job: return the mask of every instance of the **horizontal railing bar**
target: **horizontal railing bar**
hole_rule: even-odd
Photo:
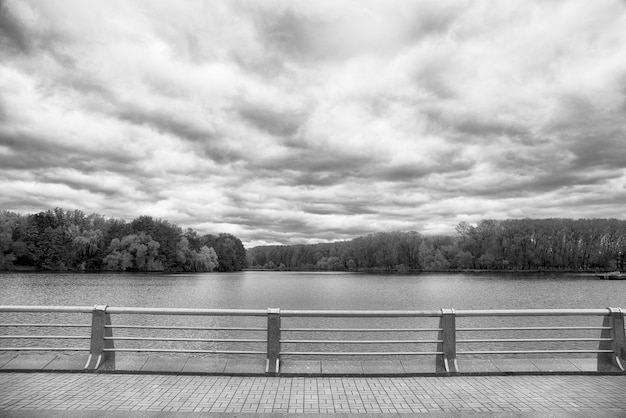
[[[388,329],[382,328],[378,329],[370,328],[281,328],[281,332],[418,332],[433,331],[435,332],[443,330],[440,328],[386,328]]]
[[[601,309],[522,309],[500,310],[454,310],[457,317],[468,317],[491,316],[499,317],[504,316],[606,316],[610,314],[610,310],[606,307]]]
[[[33,324],[19,323],[21,324],[13,323],[9,323],[5,324],[0,324],[0,327],[55,327],[78,328],[91,328],[91,325],[87,324]]]
[[[558,353],[613,353],[613,350],[577,350],[571,349],[573,350],[511,350],[489,351],[457,351],[457,355],[474,354],[535,354]]]
[[[580,327],[570,326],[564,327],[560,327],[554,326],[556,327],[498,327],[476,328],[457,328],[457,332],[470,331],[508,331],[512,330],[516,331],[523,330],[610,330],[612,327],[586,327],[582,326]]]
[[[168,341],[191,342],[239,342],[260,343],[264,343],[268,340],[264,339],[214,339],[192,338],[161,337],[104,337],[103,340],[110,340],[119,341],[123,340],[132,341]]]
[[[186,315],[219,316],[267,316],[267,310],[251,309],[202,309],[180,308],[160,308],[138,307],[107,307],[105,312],[109,314],[137,314],[160,315]]]
[[[325,356],[329,355],[340,356],[383,356],[406,355],[440,355],[444,352],[289,352],[291,351],[283,352],[281,350],[281,355],[301,355],[312,356],[316,355]]]
[[[36,335],[32,336],[26,335],[1,335],[0,339],[90,339],[92,336],[72,336],[54,335],[50,335],[40,336]]]
[[[120,329],[160,329],[183,330],[218,330],[241,331],[267,331],[267,328],[255,327],[199,327],[177,326],[154,326],[132,325],[105,325],[105,328]]]
[[[193,350],[161,349],[139,348],[140,349],[126,348],[122,348],[106,349],[106,348],[102,350],[105,352],[152,352],[175,353],[194,353],[217,354],[266,354],[266,351],[239,351],[217,350]]]
[[[593,341],[613,341],[613,338],[528,338],[526,339],[456,339],[457,343],[468,343],[491,342],[545,342],[568,341],[582,342]]]
[[[94,310],[94,306],[45,306],[15,305],[11,306],[5,305],[0,305],[0,312],[34,312],[55,313],[53,312],[62,313],[90,313]]]
[[[438,317],[442,316],[441,310],[281,310],[281,315],[287,317]],[[174,308],[128,307],[107,307],[106,312],[112,314],[143,314],[233,316],[267,316],[267,310],[259,309],[208,309]],[[500,310],[454,310],[457,317],[489,316],[543,316],[596,315],[604,316],[610,315],[610,311],[607,307],[600,309],[522,309]],[[56,306],[0,305],[0,312],[52,312],[75,313],[90,313],[94,311],[94,306]]]
[[[88,351],[91,349],[88,347],[0,347],[0,351]]]
[[[440,343],[444,340],[282,340],[279,342],[283,343],[296,344],[294,343],[328,344],[411,344],[434,343]]]
[[[280,313],[282,317],[382,317],[439,317],[442,315],[440,310],[409,311],[397,310],[281,310]]]

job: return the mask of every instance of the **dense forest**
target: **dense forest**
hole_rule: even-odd
[[[246,266],[245,250],[239,238],[229,234],[209,235],[200,235],[191,229],[184,230],[172,223],[147,216],[141,216],[129,222],[96,214],[87,215],[80,210],[68,211],[57,208],[43,212],[24,215],[8,211],[0,211],[0,270],[13,270],[28,269],[61,271],[65,270],[94,271],[108,270],[115,271],[240,271]]]
[[[239,271],[245,267],[288,270],[342,270],[433,271],[478,269],[505,270],[623,270],[626,254],[626,221],[611,219],[555,219],[483,220],[474,226],[464,222],[458,225],[454,236],[425,236],[415,232],[393,232],[372,234],[347,241],[309,245],[265,246],[245,250],[240,240],[231,234],[201,235],[191,229],[185,230],[168,221],[141,216],[129,222],[96,214],[87,215],[80,210],[68,211],[57,208],[43,212],[24,215],[8,211],[0,211],[0,270],[34,269],[38,270],[127,271]]]
[[[400,232],[378,233],[357,238],[349,241],[309,245],[273,246],[255,247],[247,251],[248,267],[253,268],[296,270],[363,270],[430,271],[478,269],[503,270],[610,270],[623,269],[626,249],[626,221],[611,219],[523,219],[511,220],[482,220],[475,226],[463,222],[458,225],[454,236],[424,236],[416,232]]]

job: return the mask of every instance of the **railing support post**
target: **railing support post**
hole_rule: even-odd
[[[604,317],[603,323],[603,327],[611,327],[602,331],[601,338],[611,338],[611,341],[601,341],[599,349],[605,350],[610,349],[613,353],[599,353],[598,358],[598,371],[603,371],[608,366],[614,366],[623,371],[626,364],[626,340],[624,328],[624,313],[621,308],[609,308],[610,314]]]
[[[90,352],[88,360],[85,366],[85,370],[97,370],[105,361],[110,360],[114,361],[116,353],[103,351],[106,349],[110,349],[114,348],[113,340],[105,340],[104,337],[112,337],[112,329],[104,327],[111,324],[110,315],[106,311],[107,305],[95,305],[92,314],[92,320],[91,333]]]
[[[280,349],[281,329],[280,309],[276,308],[268,308],[267,325],[267,351],[266,374],[270,376],[275,376],[279,373],[280,363]]]
[[[442,330],[438,332],[438,339],[443,341],[438,344],[437,351],[443,352],[443,355],[438,355],[437,368],[437,372],[454,373],[458,372],[456,353],[456,333],[455,314],[454,309],[441,309],[442,315],[440,319],[439,326]]]

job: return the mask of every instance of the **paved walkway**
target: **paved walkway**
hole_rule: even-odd
[[[191,374],[265,376],[266,362],[264,358],[245,358],[223,359],[207,357],[194,357],[173,354],[169,355],[126,354],[117,356],[116,360],[104,363],[98,371],[105,372],[116,372],[138,374],[148,373],[171,374]],[[280,362],[280,375],[286,377],[361,377],[404,376],[411,375],[430,376],[446,373],[441,364],[438,365],[434,358],[419,359],[354,361],[344,360],[285,360]],[[458,359],[458,373],[471,375],[484,374],[623,374],[620,370],[609,364],[593,358],[565,359]],[[67,372],[84,370],[88,355],[81,355],[50,354],[0,354],[0,372],[45,371]]]
[[[24,373],[0,372],[0,416],[116,416],[120,415],[165,416],[184,413],[192,415],[211,413],[369,414],[399,414],[432,413],[436,416],[560,416],[626,417],[626,376],[555,375],[533,376],[379,377],[344,378],[320,377],[275,377],[210,376],[67,373]]]

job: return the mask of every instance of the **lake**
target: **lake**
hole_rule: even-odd
[[[626,307],[626,281],[611,281],[564,273],[524,273],[420,274],[412,275],[390,274],[246,271],[237,273],[160,274],[48,273],[0,273],[0,305],[88,305],[105,304],[111,306],[189,308],[233,308],[264,309],[269,307],[282,309],[417,310],[441,309],[583,308]],[[341,327],[345,326],[368,327],[415,326],[416,319],[368,320],[358,319],[336,320],[326,318],[313,320],[301,319],[284,319],[283,326]],[[168,325],[222,324],[227,325],[242,325],[248,318],[161,317],[158,323]],[[558,325],[566,326],[578,323],[600,326],[601,318],[556,318]],[[130,315],[122,319],[115,318],[114,323],[154,324],[155,317]],[[525,319],[532,327],[554,324],[555,318],[538,317]],[[458,318],[458,326],[479,326],[488,323],[482,318]],[[489,325],[508,326],[519,324],[516,318],[490,319]],[[502,348],[502,344],[477,343],[473,348]],[[5,314],[0,321],[18,321],[17,314]],[[436,319],[423,318],[428,326],[437,326]],[[118,346],[136,347],[136,342],[120,342]],[[264,326],[263,317],[252,320],[255,325]],[[60,320],[58,315],[49,314],[47,319]],[[312,350],[311,346],[300,344],[299,349]],[[221,335],[240,337],[231,331]],[[376,338],[398,338],[390,335],[380,335]],[[197,332],[175,334],[197,336]],[[116,330],[116,335],[123,335],[126,330]],[[554,336],[547,332],[539,335]],[[160,343],[169,347],[172,343]]]
[[[235,273],[157,274],[0,273],[0,305],[93,305],[198,308],[238,308],[261,309],[276,307],[284,309],[408,309],[412,310],[445,308],[466,309],[553,308],[598,308],[612,306],[626,307],[626,281],[599,280],[574,274],[549,273],[501,274],[429,274],[407,275],[354,273],[273,272],[248,271]]]

